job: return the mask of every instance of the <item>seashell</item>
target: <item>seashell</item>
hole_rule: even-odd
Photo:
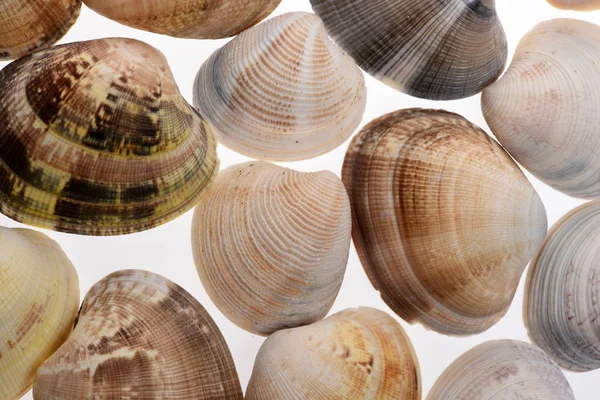
[[[81,7],[81,0],[1,0],[0,5],[0,45],[0,60],[10,60],[23,56],[36,50],[48,47],[61,39],[76,21],[80,13]]]
[[[395,399],[400,400],[421,400],[421,381],[418,361],[410,340],[399,323],[387,314],[375,309],[362,307],[357,309],[347,309],[312,325],[276,332],[265,341],[258,354],[246,394],[246,400],[295,400],[300,399],[329,400]]]
[[[600,197],[600,159],[596,156],[600,150],[600,138],[597,134],[600,117],[596,110],[600,107],[600,82],[596,79],[600,71],[600,27],[587,22],[569,19],[557,19],[539,24],[521,40],[512,63],[504,76],[496,83],[485,90],[482,99],[483,113],[491,129],[500,142],[515,159],[542,181],[569,195],[586,198]]]
[[[222,38],[235,35],[259,22],[273,12],[282,0],[254,0],[250,1],[228,0],[82,0],[89,8],[106,17],[127,26],[152,32],[183,38]]]
[[[329,311],[340,289],[348,260],[351,237],[351,212],[347,194],[341,180],[331,172],[303,173],[264,162],[250,162],[229,167],[219,175],[213,187],[196,207],[193,219],[192,240],[195,263],[202,282],[212,300],[224,315],[241,328],[258,335],[267,335],[281,329],[309,324],[323,318]]]
[[[12,229],[0,227],[0,398],[4,400],[16,400],[25,394],[33,384],[37,368],[68,338],[73,326],[79,304],[79,287],[77,274],[73,266],[58,244],[44,234],[26,229]]]
[[[128,39],[114,38],[69,44],[38,52],[14,62],[0,72],[0,89],[4,95],[0,100],[0,181],[0,211],[17,221],[59,231],[90,235],[117,235],[149,229],[177,217],[193,207],[218,170],[216,142],[207,124],[181,96],[164,56],[157,50],[142,42]]]
[[[433,386],[426,400],[458,399],[481,400],[502,400],[517,399],[540,400],[576,400],[565,376],[557,365],[540,349],[530,344],[524,342],[511,340],[497,340],[483,343],[468,351],[453,362],[443,373]]]
[[[549,3],[555,7],[565,10],[588,11],[600,9],[600,0],[548,0]]]
[[[206,310],[185,290],[162,276],[143,271],[125,270],[111,274],[94,285],[84,299],[74,331],[66,343],[39,368],[34,385],[35,400],[54,399],[126,399],[124,398],[177,400],[231,400],[243,398],[235,366],[226,343],[218,328]]]
[[[600,332],[598,318],[600,314],[597,308],[598,300],[598,278],[600,271],[600,202],[596,201],[581,206],[564,217],[554,226],[542,248],[531,264],[527,279],[524,307],[524,317],[531,340],[549,354],[561,367],[578,372],[588,371],[600,368]]]
[[[420,322],[427,328],[444,334],[461,335],[480,333],[495,324],[507,312],[525,267],[544,239],[547,228],[545,209],[538,195],[508,154],[482,130],[462,117],[445,111],[410,109],[388,114],[368,124],[353,140],[346,155],[342,175],[353,208],[353,239],[362,263],[372,283],[385,301],[399,316],[411,323]]]
[[[301,160],[323,154],[337,147],[352,135],[360,123],[366,106],[366,89],[363,74],[352,59],[333,44],[328,38],[321,20],[312,13],[294,12],[271,19],[256,27],[244,32],[213,54],[202,66],[195,80],[194,104],[215,130],[220,142],[238,152],[251,157],[279,161]]]
[[[311,0],[313,9],[323,20],[328,32],[337,43],[352,56],[363,70],[392,87],[413,96],[435,100],[447,100],[463,98],[479,93],[483,88],[497,79],[506,65],[507,53],[506,36],[495,10],[495,0],[477,0],[473,1],[457,0],[422,0],[418,1],[398,0],[371,0],[367,7],[362,0]]]

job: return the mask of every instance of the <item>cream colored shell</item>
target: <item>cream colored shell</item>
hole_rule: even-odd
[[[600,9],[600,0],[548,0],[549,3],[558,8],[568,10],[584,11],[588,11]]]

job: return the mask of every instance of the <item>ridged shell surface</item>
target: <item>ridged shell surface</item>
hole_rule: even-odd
[[[548,0],[549,3],[558,8],[567,10],[584,11],[588,11],[600,9],[600,0]]]
[[[215,139],[206,123],[181,96],[164,56],[157,50],[145,43],[129,39],[115,38],[69,44],[42,51],[15,61],[0,72],[0,89],[3,95],[0,101],[0,191],[0,210],[6,215],[21,222],[54,230],[89,235],[112,235],[129,233],[151,228],[175,218],[193,207],[218,170]]]
[[[281,329],[309,324],[323,318],[329,311],[341,287],[349,254],[351,235],[351,213],[347,194],[341,180],[329,171],[310,173],[299,172],[264,162],[249,162],[230,167],[220,173],[213,187],[196,207],[193,220],[192,233],[193,251],[197,269],[206,291],[223,314],[240,327],[253,333],[266,335]]]
[[[185,38],[222,38],[235,35],[266,18],[279,4],[281,0],[136,0],[84,0],[85,4],[93,10],[106,17],[128,26],[156,33]]]
[[[576,400],[566,378],[560,369],[542,350],[528,343],[510,340],[500,340],[486,342],[468,351],[453,362],[438,379],[429,393],[426,400],[448,400],[452,399],[479,400],[515,400],[519,399],[536,400]]]
[[[265,341],[258,354],[246,394],[246,400],[365,400],[369,399],[388,400],[421,400],[421,384],[419,364],[410,340],[398,322],[384,312],[369,307],[344,310],[312,325],[276,332]]]
[[[347,152],[342,174],[343,181],[348,191],[353,211],[353,239],[363,266],[376,289],[380,291],[383,299],[395,312],[408,322],[420,322],[426,327],[445,334],[464,335],[482,332],[496,323],[508,310],[523,271],[530,259],[542,244],[547,228],[545,209],[538,195],[508,154],[483,131],[460,116],[445,111],[409,109],[385,115],[367,125],[353,140]]]
[[[585,198],[600,197],[600,136],[597,129],[600,124],[600,82],[597,78],[600,73],[600,27],[591,23],[572,19],[556,19],[539,24],[521,40],[511,65],[502,78],[484,91],[482,99],[483,112],[488,124],[499,141],[516,160],[545,183],[569,195]]]
[[[223,400],[241,400],[243,397],[235,366],[226,343],[217,326],[202,306],[185,290],[165,278],[149,272],[133,270],[125,270],[113,273],[100,281],[91,288],[83,302],[74,331],[68,341],[39,368],[34,387],[34,399],[39,400],[70,399],[102,399]]]
[[[72,330],[79,305],[79,287],[77,274],[72,264],[56,242],[41,233],[26,229],[12,229],[0,227],[0,398],[4,400],[18,400],[33,384],[37,369],[68,337]]]
[[[372,0],[367,3],[361,0],[311,0],[313,9],[323,20],[331,37],[354,58],[362,69],[387,84],[409,95],[435,100],[447,100],[467,97],[475,94],[494,81],[501,73],[507,60],[507,45],[504,31],[496,13],[494,0],[477,0],[473,1],[459,0]]]
[[[336,148],[355,132],[362,118],[366,103],[366,90],[363,74],[352,59],[330,41],[321,20],[312,13],[293,12],[271,19],[241,34],[211,56],[202,66],[196,78],[194,94],[194,104],[213,126],[220,142],[240,153],[257,158],[279,161],[299,160],[317,156]]]

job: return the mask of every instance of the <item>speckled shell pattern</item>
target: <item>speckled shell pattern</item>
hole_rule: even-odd
[[[242,400],[243,396],[234,363],[224,339],[215,323],[202,306],[185,290],[163,277],[146,271],[122,270],[107,276],[92,287],[83,302],[74,331],[68,341],[39,368],[34,387],[34,399],[39,400],[62,399],[148,399]]]
[[[194,105],[214,128],[220,142],[240,153],[256,158],[277,161],[290,161],[306,159],[323,154],[339,146],[354,133],[361,121],[366,105],[366,89],[363,74],[352,59],[330,41],[321,20],[312,13],[294,12],[271,19],[241,34],[216,52],[203,64],[196,78],[194,93]]]
[[[281,329],[309,324],[323,318],[329,311],[340,289],[346,268],[351,240],[351,214],[349,200],[341,180],[330,171],[311,173],[300,172],[259,161],[231,166],[220,173],[214,185],[195,209],[192,228],[192,243],[196,267],[206,291],[223,314],[240,327],[255,334],[266,335]]]
[[[103,16],[128,26],[152,32],[176,37],[201,39],[206,38],[222,38],[232,36],[256,24],[269,15],[279,4],[282,0],[83,0],[86,5]]]
[[[534,343],[543,349],[563,368],[579,372],[589,371],[600,368],[600,327],[598,306],[600,299],[598,288],[600,269],[600,201],[594,201],[579,207],[561,219],[552,229],[538,256],[532,261],[527,280],[523,313],[530,337]]]
[[[540,198],[518,167],[501,147],[482,130],[462,117],[445,111],[408,109],[385,115],[367,125],[352,141],[343,166],[342,179],[348,191],[353,210],[353,239],[362,264],[375,288],[380,291],[383,299],[399,316],[411,323],[418,322],[428,328],[444,334],[463,335],[479,333],[494,325],[508,310],[524,269],[545,238],[547,227],[546,213]]]
[[[216,141],[208,125],[181,96],[164,56],[157,50],[145,43],[129,39],[111,38],[69,44],[38,52],[14,62],[0,72],[0,89],[4,94],[0,100],[0,190],[0,210],[9,217],[28,224],[65,232],[90,235],[115,235],[135,232],[151,228],[175,218],[193,207],[218,171]]]
[[[600,9],[600,0],[548,0],[549,3],[558,8],[566,10],[585,11],[589,11],[596,10]]]
[[[421,400],[421,384],[419,364],[410,340],[398,322],[384,312],[370,308],[361,307],[357,309],[348,309],[337,313],[324,320],[308,326],[276,332],[265,341],[258,354],[246,394],[246,400],[365,400],[369,399],[388,400]]]
[[[452,399],[469,400],[515,400],[519,399],[536,400],[576,400],[566,378],[560,369],[542,350],[528,343],[511,340],[500,340],[482,343],[461,356],[450,365],[438,379],[427,396],[427,400],[448,400]]]
[[[48,47],[60,40],[76,21],[80,13],[81,7],[81,0],[1,0],[0,4],[0,44],[0,61],[15,59],[28,54],[36,50]]]
[[[477,0],[473,1],[457,0],[370,0],[367,5],[363,0],[311,0],[314,12],[321,17],[334,41],[348,52],[365,71],[387,84],[409,95],[434,100],[449,100],[467,97],[478,93],[501,74],[507,60],[507,45],[504,31],[496,13],[494,0]]]
[[[600,123],[600,82],[596,79],[600,73],[600,27],[592,23],[571,19],[557,19],[540,23],[522,38],[510,67],[502,78],[483,92],[482,107],[485,118],[496,137],[518,162],[547,184],[569,195],[585,198],[595,198],[600,197],[600,138],[598,127]]]
[[[26,229],[12,229],[0,227],[0,398],[4,400],[17,400],[27,392],[33,384],[37,369],[68,337],[73,327],[79,305],[79,288],[78,277],[74,267],[57,243],[42,233]]]

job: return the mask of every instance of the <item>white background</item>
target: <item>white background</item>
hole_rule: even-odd
[[[244,389],[250,376],[255,356],[264,338],[247,333],[228,321],[214,306],[201,285],[193,262],[190,241],[191,211],[175,221],[149,231],[127,236],[102,238],[70,235],[52,232],[45,232],[59,242],[78,270],[82,297],[94,283],[115,270],[132,268],[149,270],[162,274],[181,285],[197,298],[215,319],[230,346]],[[61,43],[111,36],[131,37],[143,40],[158,48],[166,55],[183,95],[191,102],[193,80],[198,69],[214,50],[225,44],[227,40],[186,40],[157,35],[125,27],[95,14],[84,6],[81,17]],[[521,316],[523,281],[511,308],[503,320],[484,334],[466,338],[450,338],[401,322],[413,341],[420,361],[424,396],[441,373],[453,360],[467,350],[484,341],[505,338],[528,340]],[[385,113],[404,108],[415,107],[441,108],[459,113],[489,132],[480,110],[480,96],[453,102],[434,102],[408,97],[367,76],[368,104],[362,125]],[[497,7],[508,37],[510,58],[520,38],[538,22],[559,17],[581,18],[600,24],[600,11],[587,13],[564,12],[553,8],[543,0],[498,0]],[[344,284],[331,313],[345,308],[366,305],[389,311],[369,282],[352,248]],[[583,202],[552,190],[528,174],[546,206],[550,227],[564,214]],[[578,400],[598,399],[600,370],[582,374],[566,373]],[[309,171],[328,169],[339,175],[347,142],[335,151],[315,159],[285,165],[291,168]],[[292,11],[311,11],[309,0],[283,0],[274,15]],[[222,168],[248,160],[220,145],[219,152]],[[0,215],[0,225],[13,227],[20,224]],[[32,399],[30,393],[23,398]]]

